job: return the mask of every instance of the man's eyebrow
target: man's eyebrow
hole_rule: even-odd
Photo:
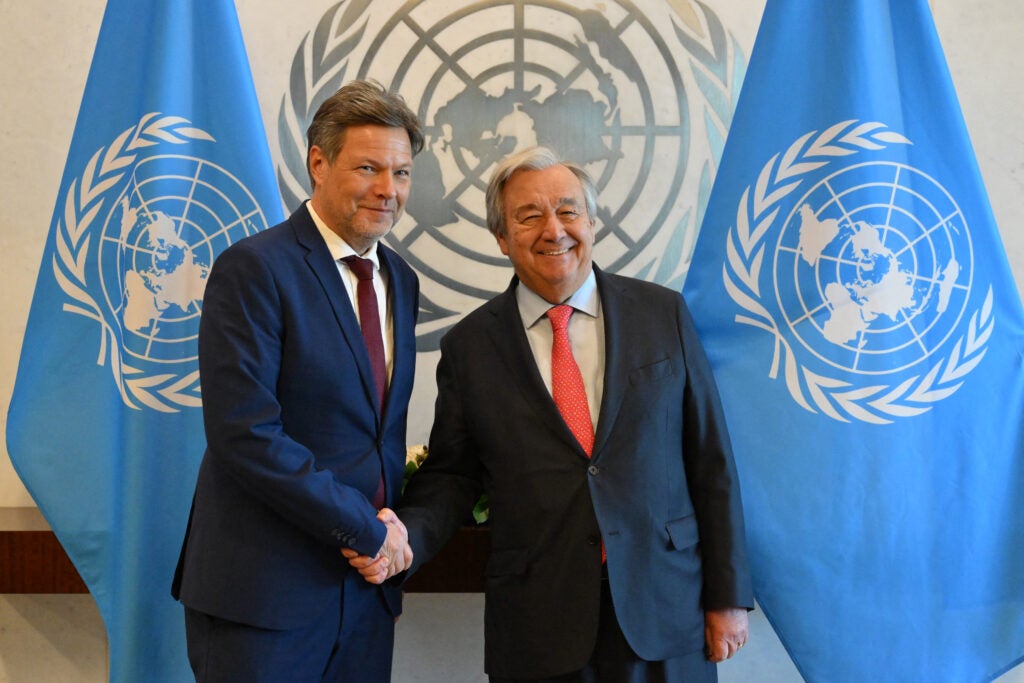
[[[530,202],[513,207],[511,211],[513,215],[519,215],[524,212],[533,211],[544,211],[546,207],[534,202]],[[558,199],[555,204],[556,209],[567,206],[571,206],[575,208],[583,206],[583,202],[578,198],[571,196],[567,196]]]

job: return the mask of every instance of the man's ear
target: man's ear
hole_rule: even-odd
[[[330,165],[322,149],[318,146],[314,146],[310,148],[308,162],[310,175],[313,179],[314,183],[314,188],[321,183],[324,174]]]

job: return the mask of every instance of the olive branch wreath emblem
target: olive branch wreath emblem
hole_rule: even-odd
[[[981,308],[972,312],[966,333],[959,338],[948,355],[934,363],[927,372],[910,377],[895,386],[883,384],[856,386],[844,380],[819,374],[801,365],[775,320],[762,303],[759,282],[765,254],[765,238],[780,212],[780,202],[797,189],[806,174],[830,164],[834,160],[867,150],[879,150],[890,144],[913,144],[881,123],[849,120],[838,123],[820,133],[813,131],[797,139],[784,153],[773,156],[761,170],[754,185],[744,189],[737,208],[736,223],[727,233],[727,261],[723,266],[723,282],[732,300],[751,315],[736,314],[735,321],[767,331],[774,339],[774,352],[769,374],[770,379],[777,379],[781,361],[787,388],[794,400],[803,408],[813,413],[820,412],[843,423],[857,420],[877,424],[888,424],[895,420],[921,414],[959,389],[965,376],[973,370],[985,355],[988,341],[994,328],[993,295],[991,285]]]
[[[686,51],[692,76],[703,97],[703,119],[709,141],[714,137],[721,146],[731,124],[735,101],[739,88],[735,73],[736,62],[743,63],[743,57],[719,17],[705,3],[693,3],[704,19],[707,35],[703,40],[695,34],[683,18],[678,7],[672,6],[671,24],[678,42]],[[679,222],[663,253],[682,253],[685,268],[678,280],[669,280],[668,275],[673,264],[671,259],[662,260],[653,279],[675,289],[681,289],[690,260],[698,231],[690,225],[699,226],[705,214],[712,184],[717,168],[719,150],[705,161],[700,171],[699,189],[695,211],[689,211]]]
[[[277,169],[279,188],[288,207],[295,208],[303,204],[303,188],[307,181],[304,155],[306,142],[303,138],[304,123],[311,120],[316,106],[339,88],[345,81],[349,66],[348,57],[364,36],[367,20],[356,26],[357,21],[369,7],[371,0],[342,0],[326,11],[313,31],[305,37],[296,52],[291,65],[290,92],[282,98],[278,120],[279,147],[283,158]]]
[[[106,147],[99,148],[88,161],[81,176],[72,181],[64,198],[63,212],[58,215],[55,238],[56,250],[52,262],[53,275],[63,291],[72,301],[64,304],[63,310],[94,320],[102,327],[97,363],[103,365],[109,357],[113,375],[124,403],[135,410],[147,407],[167,413],[201,406],[198,369],[181,376],[173,373],[149,373],[128,363],[119,351],[119,332],[107,319],[98,303],[88,291],[87,261],[92,238],[91,231],[105,204],[109,191],[121,183],[143,149],[163,143],[185,144],[192,140],[214,141],[213,137],[182,117],[150,113],[143,116],[138,123],[122,132]]]
[[[341,0],[326,10],[296,50],[290,66],[290,90],[282,97],[277,120],[280,160],[276,165],[278,185],[287,207],[294,208],[300,206],[304,198],[306,179],[304,125],[311,119],[316,107],[343,84],[349,72],[357,68],[351,56],[366,36],[369,21],[365,16],[370,6],[370,0]],[[736,70],[743,59],[719,17],[705,4],[697,2],[694,9],[703,17],[705,36],[694,32],[676,6],[670,8],[670,23],[675,37],[686,52],[694,82],[703,96],[704,104],[701,119],[709,130],[708,135],[722,143],[731,121],[734,98],[737,91]],[[685,254],[684,259],[687,263],[697,234],[694,228],[703,217],[718,157],[705,161],[701,169],[696,210],[691,210],[681,217],[662,251],[661,258],[654,257],[641,267],[640,276],[677,288],[681,287],[686,265],[666,256],[672,254]],[[620,3],[632,11],[639,12],[629,0]]]

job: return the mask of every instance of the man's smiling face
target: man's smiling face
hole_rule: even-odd
[[[592,271],[592,250],[595,238],[593,218],[588,215],[583,187],[579,179],[565,166],[557,165],[541,170],[520,170],[513,174],[504,186],[504,197],[506,234],[497,237],[502,253],[508,256],[520,281],[533,291],[551,303],[561,303],[580,287]]]

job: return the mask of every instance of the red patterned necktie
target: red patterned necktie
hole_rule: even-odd
[[[342,259],[358,278],[357,292],[360,326],[371,364],[377,391],[378,404],[382,412],[387,388],[387,374],[377,297],[373,285],[373,275],[374,265],[372,261],[355,256],[349,256]],[[385,506],[386,498],[383,476],[382,476],[372,501],[377,510]]]
[[[552,324],[553,334],[552,357],[552,396],[564,420],[589,458],[592,454],[594,442],[594,431],[587,397],[581,373],[573,355],[568,336],[568,322],[574,310],[571,306],[564,304],[548,309],[547,315]],[[603,565],[606,561],[606,547],[601,543],[601,559]]]
[[[547,315],[551,323],[553,332],[552,359],[552,393],[554,401],[566,423],[588,456],[592,454],[594,439],[594,431],[587,397],[581,373],[573,356],[568,334],[568,322],[574,310],[571,306],[563,304],[549,309]]]

